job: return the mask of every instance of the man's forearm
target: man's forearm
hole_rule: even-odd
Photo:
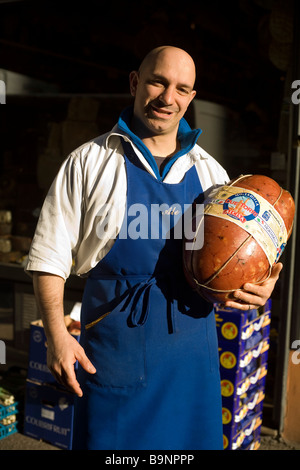
[[[64,310],[63,306],[64,288],[64,279],[58,276],[49,274],[36,272],[33,276],[33,282],[35,294],[38,306],[43,322],[48,344],[47,353],[47,366],[58,382],[77,395],[82,397],[82,391],[76,377],[74,366],[77,360],[86,371],[92,374],[97,371],[85,354],[84,350],[77,341],[67,330],[64,320]]]
[[[33,275],[33,281],[34,291],[39,311],[41,316],[48,341],[55,335],[56,336],[60,334],[60,332],[65,332],[66,329],[64,321],[64,308],[63,304],[65,280],[59,276],[40,272],[35,272]]]

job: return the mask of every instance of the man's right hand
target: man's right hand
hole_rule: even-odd
[[[57,275],[41,272],[33,272],[33,283],[36,300],[42,319],[48,344],[47,357],[47,364],[51,372],[57,381],[71,391],[81,397],[83,394],[76,377],[74,366],[77,360],[86,371],[92,374],[96,372],[95,368],[87,357],[84,350],[73,336],[67,330],[64,320],[64,307],[63,303],[65,282],[63,278]]]
[[[55,341],[48,343],[47,354],[47,364],[50,371],[58,382],[66,388],[80,397],[83,395],[80,385],[76,378],[74,366],[77,360],[83,368],[83,369],[92,374],[97,371],[86,355],[84,350],[77,340],[66,329],[66,333],[58,338],[56,336]]]

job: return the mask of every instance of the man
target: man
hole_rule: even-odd
[[[48,342],[48,365],[57,380],[77,395],[73,449],[222,449],[222,428],[220,382],[214,313],[211,306],[190,289],[184,278],[181,264],[182,240],[175,238],[173,231],[178,220],[174,215],[193,202],[201,202],[204,196],[213,186],[223,184],[228,180],[227,174],[219,164],[196,144],[200,131],[190,129],[183,117],[195,94],[195,65],[189,54],[179,48],[164,46],[149,52],[139,70],[130,74],[130,90],[134,98],[134,107],[125,110],[112,131],[82,146],[70,155],[59,172],[46,198],[29,256],[27,270],[33,272],[34,287]],[[75,264],[75,273],[88,276],[82,303],[81,332],[81,346],[66,330],[63,319],[63,301],[64,283],[71,270],[73,257]],[[270,277],[262,286],[248,285],[246,292],[236,292],[236,301],[227,304],[244,310],[263,305],[270,296],[282,266],[278,264]],[[74,371],[74,362],[80,362],[77,378]],[[162,214],[154,216],[153,208],[162,208]],[[170,234],[161,221],[167,218]]]

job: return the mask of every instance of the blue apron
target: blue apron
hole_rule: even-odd
[[[182,271],[182,240],[178,235],[179,224],[183,224],[183,218],[178,216],[182,210],[202,195],[202,190],[195,167],[191,167],[180,184],[168,184],[158,180],[144,169],[130,144],[123,142],[127,176],[127,212],[120,232],[112,248],[91,272],[87,281],[82,303],[82,326],[81,343],[87,355],[98,371],[95,375],[87,374],[80,366],[77,375],[83,391],[83,398],[76,398],[73,449],[138,450],[166,450],[223,449],[221,401],[218,351],[214,314],[211,305],[206,302],[188,286]]]

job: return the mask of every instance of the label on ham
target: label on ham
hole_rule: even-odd
[[[204,214],[221,218],[234,223],[249,233],[254,238],[264,251],[271,266],[278,260],[282,253],[287,242],[287,232],[285,224],[282,218],[276,209],[264,198],[255,192],[234,186],[228,186],[226,185],[213,191],[205,202]]]

